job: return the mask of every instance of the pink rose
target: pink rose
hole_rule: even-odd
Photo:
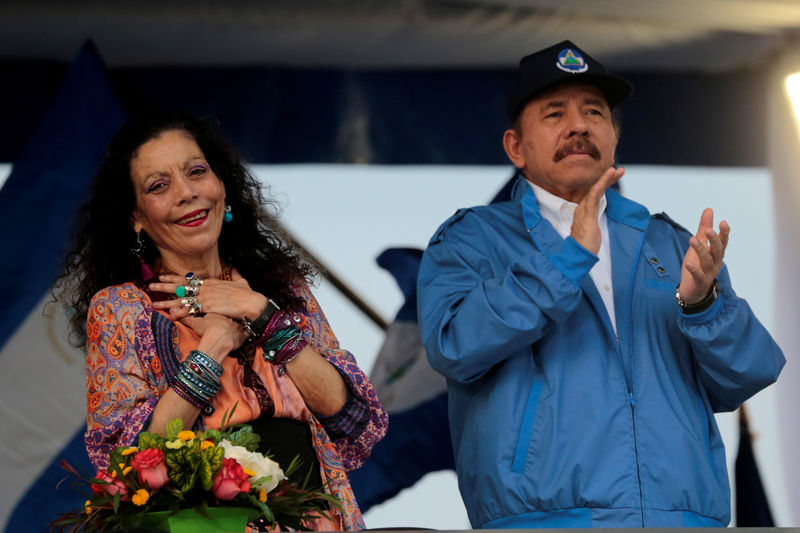
[[[249,477],[244,471],[241,465],[235,459],[229,458],[224,458],[220,469],[214,477],[213,481],[212,490],[216,497],[222,500],[231,500],[237,496],[240,492],[249,492],[250,488]]]
[[[131,461],[131,466],[137,470],[139,482],[153,490],[159,489],[169,482],[167,467],[165,463],[163,450],[154,448],[150,448],[140,451],[135,454]]]
[[[126,501],[129,497],[129,493],[128,489],[120,479],[113,477],[106,471],[98,471],[95,477],[98,479],[108,482],[108,484],[91,484],[92,491],[96,494],[105,494],[113,496],[118,492],[120,493],[121,500]]]

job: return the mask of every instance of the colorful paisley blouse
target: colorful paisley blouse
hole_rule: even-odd
[[[350,398],[341,412],[326,418],[318,417],[309,411],[288,375],[279,376],[274,366],[265,363],[251,351],[245,362],[230,356],[223,362],[224,372],[223,392],[215,400],[216,413],[209,417],[199,417],[195,428],[219,427],[219,419],[225,409],[237,402],[236,421],[246,423],[262,415],[305,420],[309,424],[326,491],[341,499],[346,514],[333,517],[335,529],[364,529],[364,523],[345,472],[360,467],[374,446],[386,433],[388,417],[378,400],[371,384],[350,353],[341,348],[316,300],[306,285],[302,284],[295,291],[306,303],[305,313],[309,326],[304,333],[307,342],[338,370],[348,385]],[[88,454],[95,468],[106,468],[108,455],[116,446],[129,446],[146,427],[156,404],[169,385],[158,351],[170,347],[178,359],[183,360],[188,352],[185,347],[197,343],[196,335],[180,323],[174,324],[152,308],[150,297],[131,283],[105,288],[94,296],[89,309],[87,321],[87,383],[88,425],[85,437]]]

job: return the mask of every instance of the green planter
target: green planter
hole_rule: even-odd
[[[154,512],[147,514],[142,521],[141,526],[161,529],[170,533],[244,533],[247,523],[261,515],[256,510],[246,508],[224,507],[207,508],[208,516],[203,516],[193,509],[186,509],[173,514],[168,511]]]

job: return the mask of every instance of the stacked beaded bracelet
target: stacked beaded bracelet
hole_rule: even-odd
[[[294,359],[297,355],[307,344],[301,333],[306,324],[304,315],[297,313],[291,315],[282,311],[276,311],[273,315],[259,339],[262,343],[263,355],[264,359],[270,363],[279,366],[278,376],[285,374],[285,365]]]
[[[213,415],[214,409],[210,402],[213,397],[218,393],[221,388],[220,380],[224,368],[206,354],[194,349],[180,365],[172,388],[183,398],[202,410],[205,416]]]

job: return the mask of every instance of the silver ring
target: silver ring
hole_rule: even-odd
[[[201,314],[202,314],[202,304],[199,302],[195,302],[194,304],[189,307],[189,311],[188,312],[190,316],[197,316]]]
[[[185,286],[185,293],[187,297],[197,297],[199,292],[199,286],[190,284],[190,285]]]

